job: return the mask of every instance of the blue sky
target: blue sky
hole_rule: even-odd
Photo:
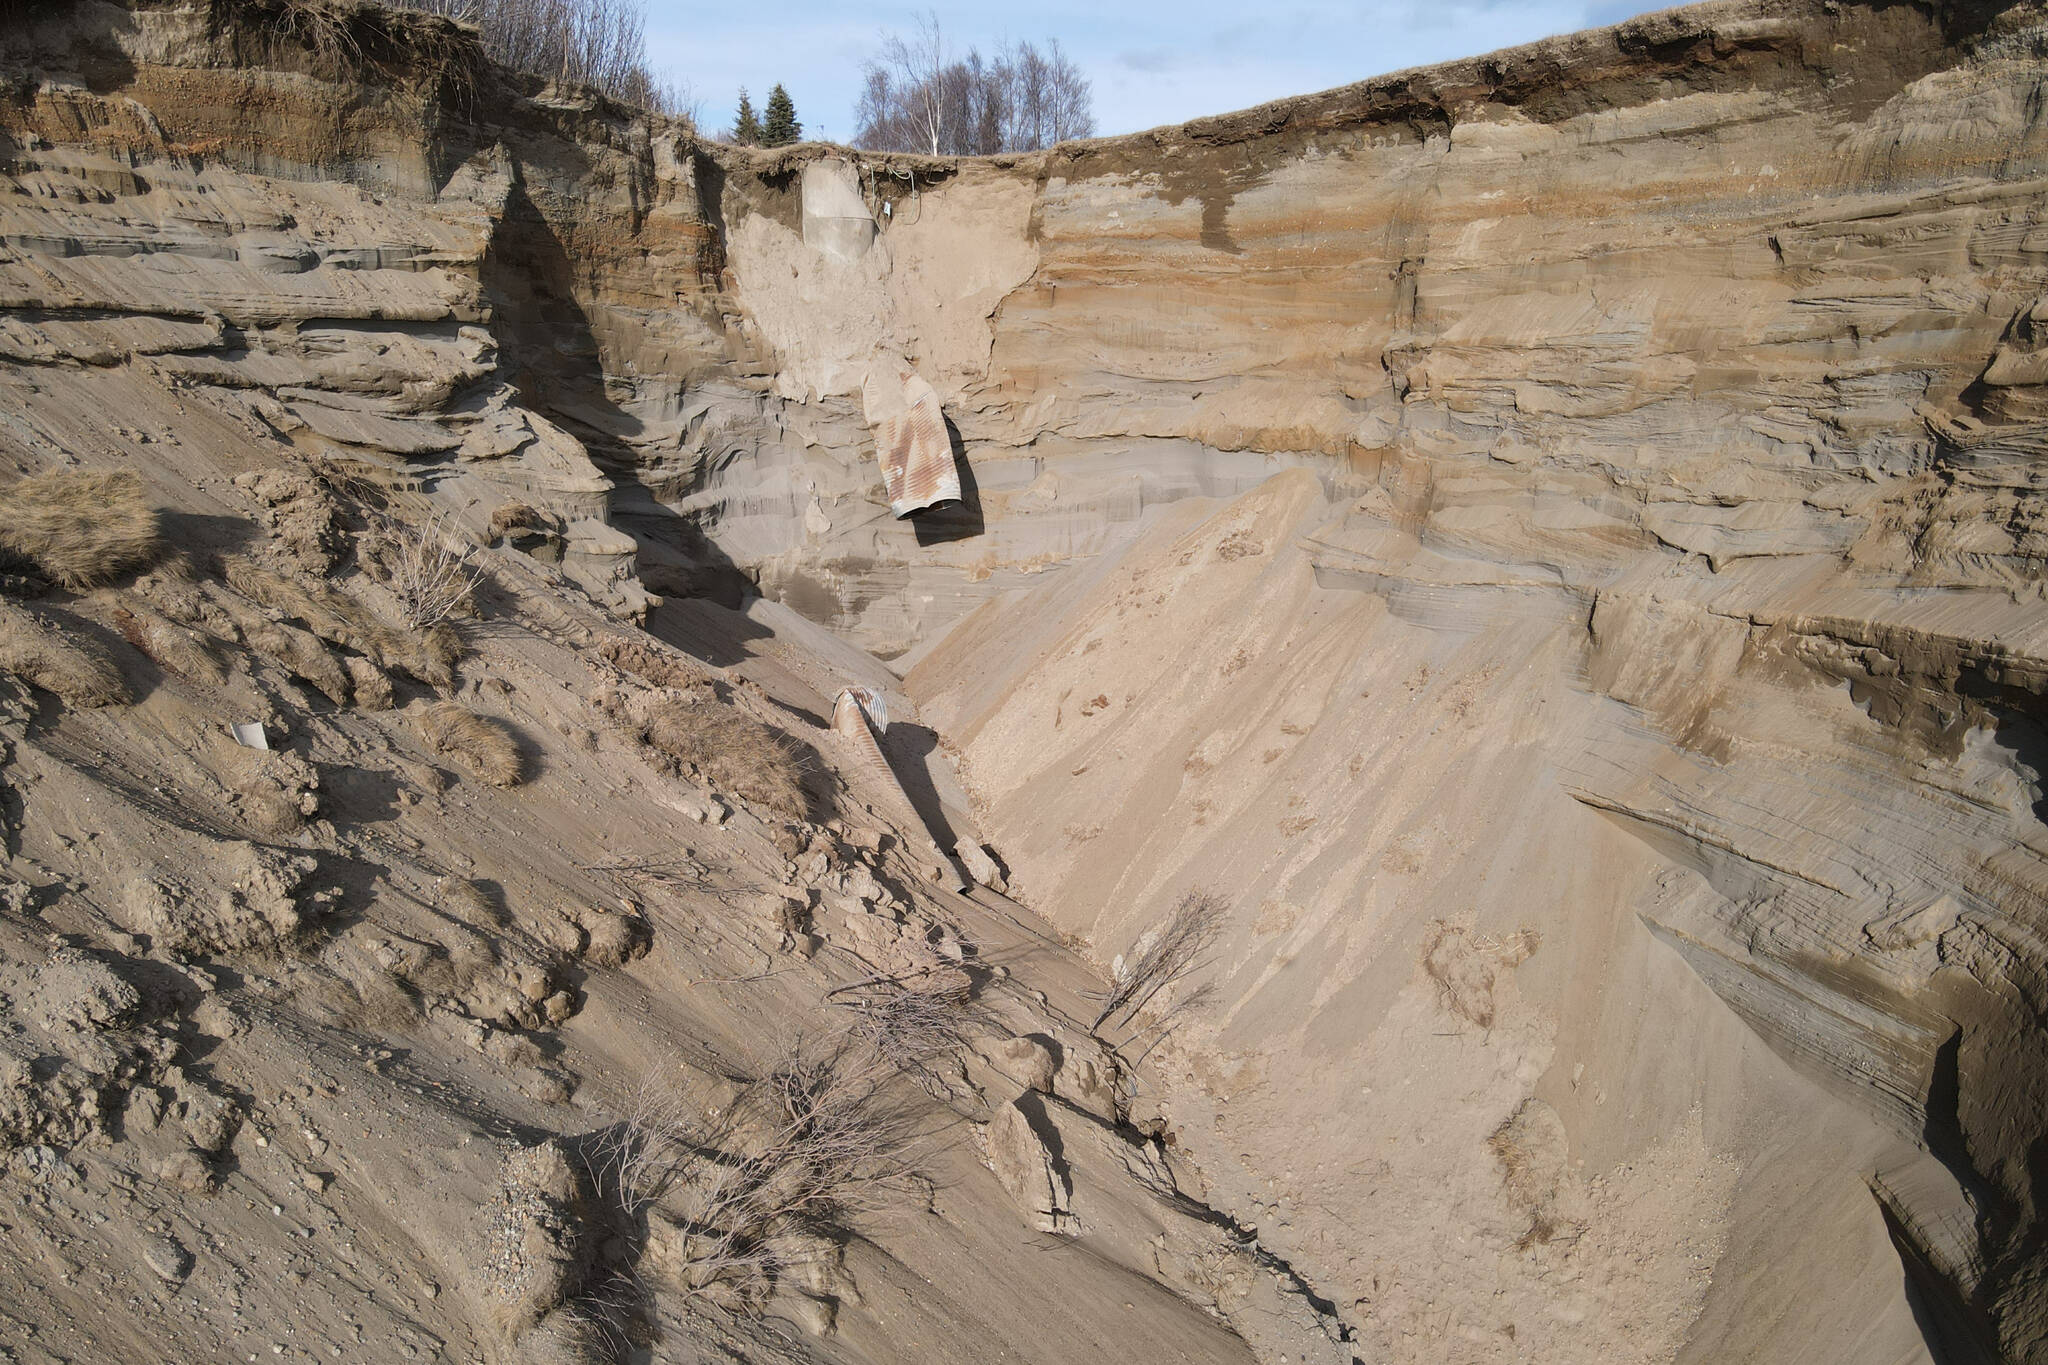
[[[1410,66],[1476,54],[1665,7],[1621,0],[1378,0],[1347,4],[1283,4],[1253,16],[1244,4],[1201,0],[1091,5],[1052,0],[1040,5],[997,8],[960,4],[933,5],[953,49],[990,48],[1008,39],[1058,38],[1093,83],[1099,133],[1129,132],[1328,88]],[[712,7],[669,0],[648,0],[648,46],[652,63],[690,85],[708,128],[729,126],[739,86],[748,87],[758,108],[772,84],[785,83],[809,135],[847,140],[862,67],[890,30],[908,32],[925,6],[850,6],[814,0]]]

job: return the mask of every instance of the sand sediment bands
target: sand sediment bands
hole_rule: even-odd
[[[186,5],[97,6],[46,18],[13,48],[0,228],[0,439],[17,467],[132,465],[186,515],[257,518],[293,573],[353,573],[320,498],[272,467],[310,460],[435,504],[518,566],[517,617],[550,643],[487,661],[537,696],[579,643],[639,620],[809,717],[851,680],[891,690],[891,756],[927,764],[918,813],[987,838],[1017,896],[1108,964],[1198,885],[1233,907],[1196,1001],[1170,992],[1137,1024],[1138,1109],[1199,1165],[1202,1201],[1297,1280],[1208,1274],[1198,1211],[1147,1242],[1159,1174],[1096,1120],[1107,1084],[1070,1026],[1057,1103],[1001,1094],[984,1216],[1100,1232],[1159,1339],[1225,1357],[1243,1344],[1186,1307],[1199,1284],[1239,1333],[1279,1303],[1267,1356],[1309,1344],[1385,1360],[2042,1359],[2040,1135],[2048,870],[2041,791],[2048,537],[2048,103],[2040,6],[1754,3],[1700,6],[1189,125],[981,163],[717,148],[677,125],[507,77],[461,99],[432,60],[338,71],[305,52],[248,48]],[[858,391],[876,355],[899,356],[936,391],[963,460],[963,502],[923,520],[891,517]],[[234,628],[370,706],[392,681],[214,590],[192,603],[168,586],[135,633]],[[903,920],[817,901],[825,943],[872,955],[938,951]],[[991,1309],[1022,1354],[1082,1350],[1123,1308],[1086,1298],[1074,1332],[1033,1342],[1017,1302]],[[616,774],[603,746],[554,755],[499,804]],[[845,1296],[834,1311],[847,1352],[894,1359],[907,1347]],[[787,851],[744,821],[710,851],[771,878]],[[985,1233],[958,1224],[889,1252],[929,1269]],[[657,925],[664,982],[749,974],[746,962],[680,964]],[[692,790],[663,808],[714,828],[731,802]],[[594,992],[599,1012],[641,1009],[625,965]],[[810,933],[778,890],[769,952]],[[592,719],[548,692],[541,717],[569,737]],[[972,1340],[971,1312],[933,1316],[935,1341]],[[843,230],[853,201],[891,209],[877,232]],[[716,1003],[674,1026],[708,1036],[732,1024]],[[240,552],[218,524],[184,523],[217,553]],[[599,694],[611,724],[641,700]]]

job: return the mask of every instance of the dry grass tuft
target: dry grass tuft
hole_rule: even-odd
[[[363,563],[379,574],[398,599],[407,624],[415,630],[427,631],[453,618],[475,615],[474,591],[485,579],[485,568],[476,560],[477,546],[468,541],[453,518],[439,511],[416,523],[387,518],[375,536],[366,542]]]
[[[440,686],[452,685],[455,666],[464,656],[466,648],[459,634],[445,622],[403,638],[409,640],[410,648],[402,658],[394,657],[390,665],[412,674],[421,681]]]
[[[446,623],[406,631],[387,626],[351,595],[321,580],[278,575],[239,559],[227,564],[228,583],[249,598],[298,621],[320,639],[357,651],[379,668],[401,673],[436,687],[450,687],[454,681],[454,666],[465,653],[460,636]]]
[[[513,502],[500,505],[491,512],[488,524],[488,539],[495,542],[514,530],[531,528],[539,524],[539,515],[533,507],[525,503]]]
[[[1533,1203],[1533,1196],[1526,1193],[1535,1176],[1537,1162],[1525,1138],[1519,1110],[1489,1136],[1488,1144],[1502,1167],[1503,1178],[1511,1197],[1522,1203]]]
[[[44,576],[68,589],[79,590],[101,585],[148,566],[161,556],[165,548],[157,510],[147,502],[141,481],[130,472],[54,471],[21,479],[0,494],[0,554],[32,566]]]
[[[342,665],[348,676],[355,705],[364,710],[380,711],[392,709],[397,701],[390,677],[367,658],[351,655],[343,658]]]
[[[350,705],[354,688],[348,672],[315,634],[280,621],[273,620],[256,610],[247,599],[232,593],[216,593],[212,599],[234,626],[247,648],[274,661],[293,675],[316,688],[338,706]]]
[[[38,616],[10,604],[0,603],[0,669],[52,694],[71,707],[96,707],[132,701],[127,683],[112,659],[89,636],[68,636]]]
[[[444,909],[462,923],[502,927],[511,920],[500,891],[495,891],[476,881],[459,878],[450,878],[444,889]]]
[[[802,784],[802,765],[792,740],[722,703],[678,699],[658,703],[647,711],[641,731],[647,744],[687,769],[693,769],[716,790],[738,796],[791,818],[803,819],[809,810]]]
[[[435,753],[459,759],[483,782],[502,787],[516,786],[524,777],[524,764],[516,738],[502,721],[473,712],[457,703],[445,701],[429,705],[421,712],[418,723],[423,740]]]

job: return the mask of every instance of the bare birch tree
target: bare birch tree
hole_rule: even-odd
[[[690,116],[695,102],[684,86],[655,74],[646,58],[644,0],[395,0],[404,6],[476,25],[480,29],[487,54],[501,65],[553,80],[589,86],[620,102]]]
[[[1041,48],[1027,41],[1008,45],[986,58],[974,48],[956,60],[949,60],[946,40],[935,12],[920,18],[914,35],[889,34],[877,58],[866,64],[863,90],[855,111],[855,144],[865,149],[957,155],[985,155],[1001,151],[1038,150],[1064,140],[1093,134],[1092,85],[1053,39]]]

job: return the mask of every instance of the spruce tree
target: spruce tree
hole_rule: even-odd
[[[799,141],[802,135],[802,124],[796,119],[793,101],[779,82],[772,90],[766,104],[760,139],[762,145],[769,147],[787,145]]]
[[[747,91],[743,86],[739,93],[738,108],[730,140],[737,144],[748,146],[760,145],[763,139],[763,129],[754,109]]]

